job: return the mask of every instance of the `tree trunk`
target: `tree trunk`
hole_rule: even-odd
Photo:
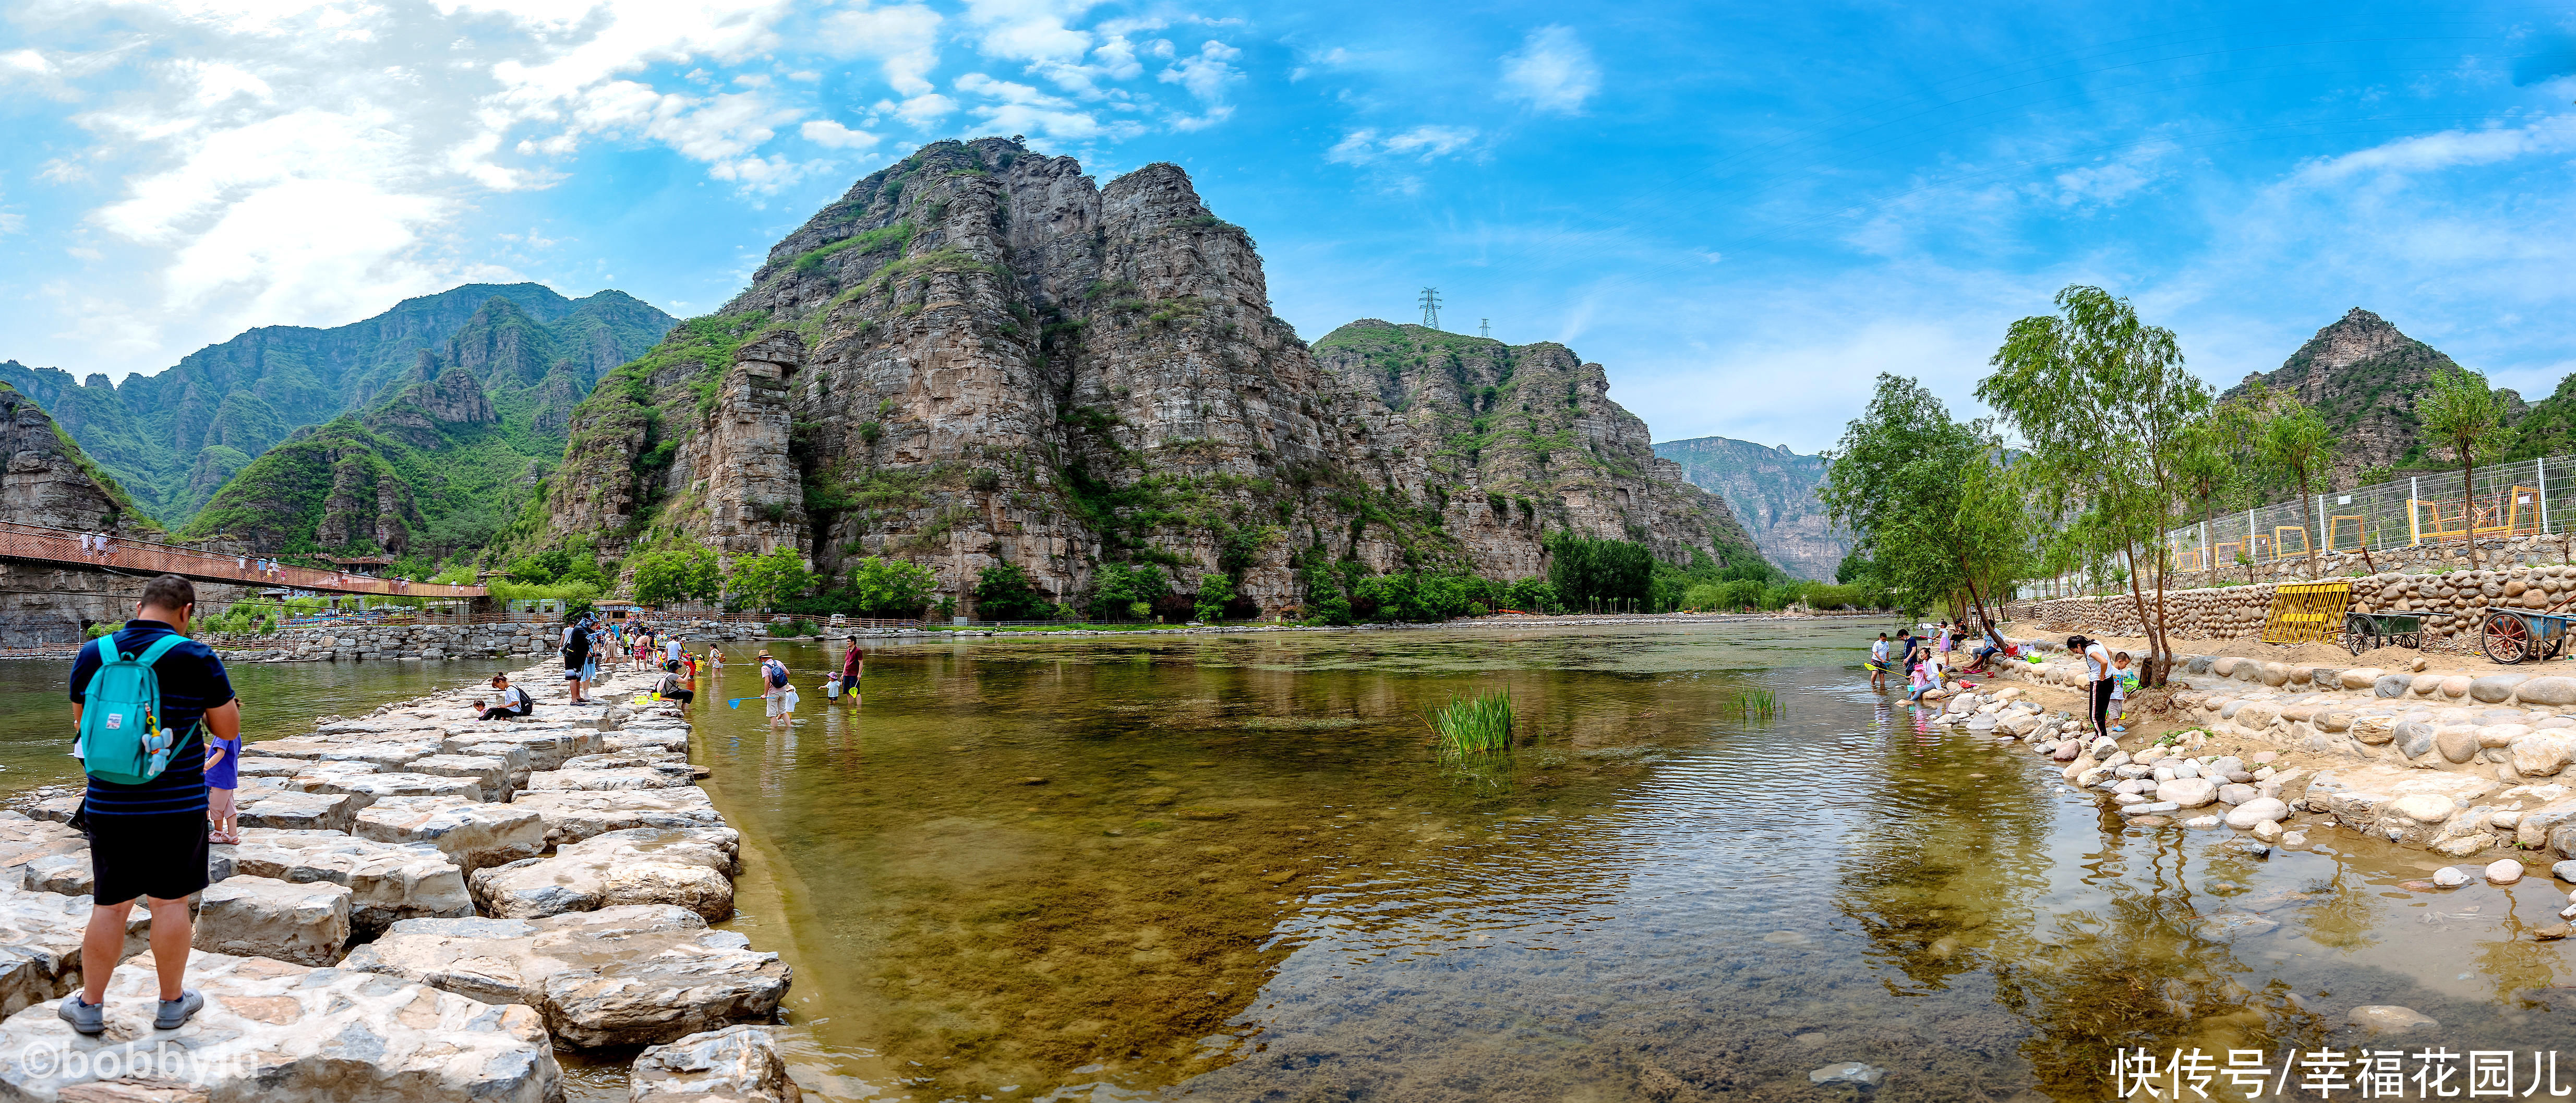
[[[2164,657],[2160,642],[2162,624],[2150,615],[2145,597],[2139,585],[2134,541],[2124,541],[2122,552],[2128,563],[2127,574],[2133,602],[2141,623],[2141,635],[2148,639],[2150,655],[2142,683],[2161,686]]]
[[[2475,532],[2473,475],[2474,471],[2473,454],[2469,448],[2463,446],[2459,448],[2464,464],[2463,507],[2466,550],[2470,569],[2478,569],[2479,565]]]
[[[2311,581],[2322,580],[2320,551],[2316,543],[2318,536],[2312,534],[2306,542]],[[2300,470],[2295,473],[2303,488],[2309,484],[2306,471]],[[2307,492],[2303,490],[2301,496],[2303,514],[2307,513]]]

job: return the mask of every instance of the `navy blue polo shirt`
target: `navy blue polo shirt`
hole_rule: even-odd
[[[161,695],[161,721],[166,728],[185,733],[163,774],[142,785],[124,785],[89,777],[85,809],[88,816],[206,812],[207,786],[204,773],[205,737],[200,722],[205,712],[235,699],[222,663],[209,646],[193,640],[175,645],[153,664]],[[69,680],[69,700],[83,703],[90,680],[103,663],[100,647],[111,646],[123,653],[138,654],[175,629],[159,621],[133,620],[115,635],[92,641],[81,647]]]

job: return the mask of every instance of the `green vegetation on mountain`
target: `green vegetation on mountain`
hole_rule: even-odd
[[[373,408],[452,365],[468,368],[504,413],[561,443],[571,410],[601,373],[649,348],[673,322],[667,314],[618,291],[603,291],[577,301],[532,284],[465,286],[404,301],[379,316],[331,329],[290,326],[261,327],[192,354],[170,369],[112,385],[102,373],[77,382],[67,371],[0,361],[0,379],[37,400],[145,512],[174,527],[186,527],[226,482],[296,431]]]

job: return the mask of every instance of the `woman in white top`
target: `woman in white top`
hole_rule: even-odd
[[[2090,697],[2090,715],[2098,737],[2109,736],[2107,720],[2116,675],[2113,670],[2111,652],[2100,642],[2077,635],[2069,637],[2067,644],[2069,651],[2081,653],[2085,659]]]

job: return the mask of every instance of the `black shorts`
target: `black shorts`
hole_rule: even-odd
[[[94,880],[94,903],[105,905],[124,903],[143,895],[159,900],[183,899],[203,890],[209,883],[208,817],[204,811],[139,815],[94,815],[87,818]]]

